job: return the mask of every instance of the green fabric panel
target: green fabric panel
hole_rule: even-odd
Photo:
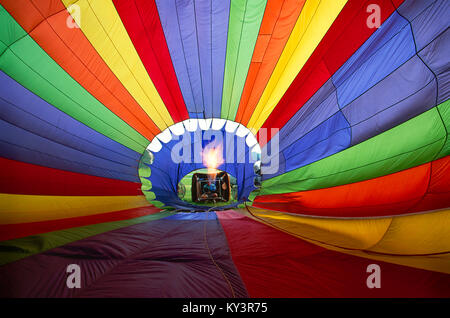
[[[16,40],[26,36],[27,34],[25,30],[17,23],[15,21],[3,7],[0,3],[0,40],[1,38],[0,45],[0,53],[4,53],[8,46],[16,41]]]
[[[80,85],[53,60],[39,46],[15,21],[0,5],[0,43],[10,47],[0,57],[0,69],[28,89],[65,113],[95,130],[133,150],[142,153],[150,142],[141,135],[96,99]]]
[[[150,177],[151,173],[151,169],[149,165],[153,164],[154,158],[152,153],[151,155],[149,151],[144,151],[139,162],[139,166],[138,170],[139,176],[141,179]]]
[[[7,47],[4,43],[0,41],[0,56],[2,55],[7,48]]]
[[[148,215],[128,220],[111,222],[96,224],[57,231],[40,234],[6,241],[0,242],[0,266],[36,254],[83,239],[106,232],[133,225],[156,220],[175,214],[169,211],[163,211],[159,213]]]
[[[156,197],[154,193],[154,192],[147,190],[148,191],[143,191],[144,194],[146,198],[149,202],[152,202]]]
[[[263,16],[267,0],[233,0],[231,3],[226,56],[223,92],[221,114],[221,118],[234,120],[236,115],[242,92],[246,81],[247,75]]]
[[[149,178],[151,175],[151,168],[149,167],[153,162],[154,158],[152,154],[148,151],[144,151],[142,155],[139,163],[138,172],[141,183],[141,190],[144,194],[147,200],[151,203],[155,198],[155,196],[153,192],[148,192],[152,189],[152,184]]]
[[[441,158],[450,155],[450,141],[448,137],[448,133],[450,132],[450,100],[447,100],[438,106],[438,109],[441,117],[446,127],[447,134],[447,138],[445,143],[437,158]]]
[[[393,173],[428,162],[434,159],[441,150],[446,139],[446,132],[436,107],[406,122],[368,140],[331,156],[276,177],[263,181],[260,195],[285,193],[330,187],[357,182]]]
[[[156,198],[156,197],[153,192],[150,192],[150,194],[145,194],[147,199],[150,203],[156,207],[161,209],[166,208],[172,208],[165,205],[165,204],[159,201],[154,200],[152,199]]]
[[[259,189],[257,190],[255,190],[251,192],[248,198],[248,201],[247,201],[250,206],[251,204],[252,206],[253,202],[257,196],[261,195],[261,190]]]

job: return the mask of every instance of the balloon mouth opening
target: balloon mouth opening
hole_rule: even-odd
[[[214,118],[210,119],[191,119],[174,124],[155,136],[142,155],[139,165],[139,174],[142,184],[142,191],[149,202],[157,207],[204,211],[211,208],[217,210],[235,207],[247,201],[252,191],[258,188],[260,169],[258,165],[261,157],[261,149],[255,137],[249,129],[238,123],[223,119]]]

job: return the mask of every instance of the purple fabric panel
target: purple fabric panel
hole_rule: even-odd
[[[140,182],[137,173],[137,161],[134,166],[120,164],[88,154],[65,146],[42,137],[17,127],[0,119],[0,156],[10,159],[58,169],[109,178],[136,182]]]
[[[351,103],[346,107],[342,111],[352,127],[352,145],[359,143],[387,130],[435,106],[436,96],[436,83],[432,73],[417,56],[415,56],[387,77]]]
[[[197,118],[204,118],[203,114],[204,108],[203,85],[201,75],[199,52],[199,42],[196,21],[195,6],[193,0],[182,0],[180,1],[176,1],[175,12],[171,12],[174,18],[179,20],[171,23],[179,23],[180,36],[181,38],[183,51],[181,52],[184,56],[188,74],[187,75],[187,79],[189,80],[195,104],[195,108],[197,113]]]
[[[406,0],[398,7],[397,11],[406,18],[410,20],[410,21],[417,17],[417,16],[429,7],[434,4],[437,0]]]
[[[53,249],[0,267],[0,297],[181,297],[232,297],[231,286],[236,297],[247,297],[247,293],[235,266],[231,259],[227,241],[222,228],[214,213],[209,212],[208,220],[200,220],[183,217],[172,217],[123,228],[94,236]],[[81,289],[70,289],[65,286],[68,275],[65,270],[69,264],[78,264],[81,270]],[[205,228],[207,239],[205,243]],[[212,261],[210,252],[216,264]]]
[[[419,55],[424,61],[433,71],[437,75],[441,74],[448,71],[450,67],[450,60],[449,56],[450,50],[450,30],[448,29],[429,44],[421,51],[420,50]]]
[[[201,97],[201,104],[205,114],[205,118],[213,117],[212,104],[212,98],[213,94],[212,87],[212,63],[211,48],[213,39],[211,26],[213,17],[211,16],[212,4],[210,1],[192,1],[195,14],[194,26],[196,33],[196,41],[193,46],[197,47],[198,54],[197,59],[200,67],[195,71],[200,77],[200,84],[197,88]]]
[[[439,97],[437,103],[438,104],[440,104],[444,102],[449,99],[450,99],[450,72],[446,71],[438,76],[439,93]]]
[[[438,84],[438,99],[437,104],[439,104],[450,98],[450,86],[449,76],[450,70],[450,61],[449,57],[450,47],[450,30],[448,29],[429,44],[421,51],[418,54],[432,71],[436,75]]]
[[[425,1],[413,1],[407,0],[405,6],[400,6],[399,11],[411,24],[415,40],[417,52],[419,51],[427,45],[435,38],[449,27],[450,7],[450,1],[446,0],[438,0],[432,3]],[[418,15],[416,6],[424,9]],[[407,5],[411,2],[414,2],[414,5]],[[425,3],[430,5],[426,6],[425,7]]]
[[[224,70],[230,1],[222,1],[164,0],[156,0],[157,6],[164,32],[180,86],[191,118],[220,117],[220,113]]]
[[[188,66],[185,59],[183,44],[180,28],[177,15],[177,5],[175,0],[156,0],[157,7],[160,19],[173,64],[186,106],[191,117],[196,119],[197,115],[196,101],[194,98],[193,91],[191,87],[191,82],[189,76]],[[191,11],[193,13],[193,7]]]
[[[211,79],[212,77],[212,112],[214,118],[220,118],[221,116],[222,95],[224,75],[227,42],[228,36],[228,28],[230,9],[230,0],[219,0],[212,2],[212,38],[211,49],[212,69],[211,67],[212,74]]]
[[[0,119],[12,124],[23,129],[68,147],[109,160],[126,165],[135,165],[140,158],[140,154],[120,144],[97,132],[80,122],[74,119],[48,103],[22,86],[4,73],[0,71]]]

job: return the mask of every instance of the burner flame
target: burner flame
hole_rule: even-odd
[[[207,167],[209,182],[210,183],[214,180],[217,174],[217,169],[220,165],[224,163],[223,156],[222,146],[220,145],[216,146],[212,146],[209,145],[204,149],[203,154],[203,164]]]

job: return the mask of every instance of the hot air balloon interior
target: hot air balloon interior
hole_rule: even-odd
[[[450,11],[449,0],[0,0],[0,297],[278,298],[345,297],[450,297]]]

